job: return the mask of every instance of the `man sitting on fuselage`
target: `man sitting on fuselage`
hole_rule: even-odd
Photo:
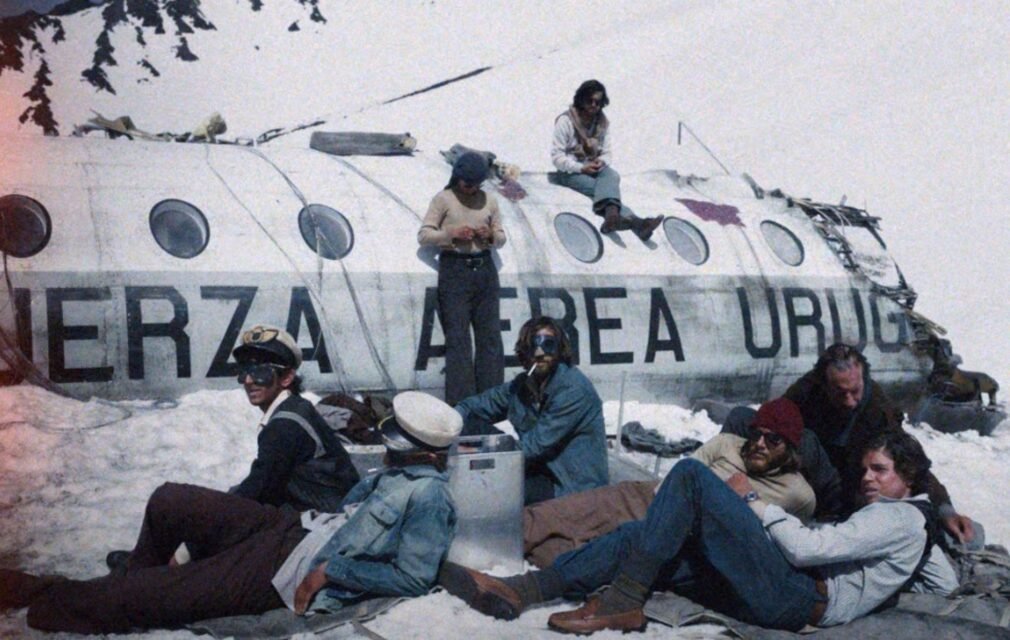
[[[816,503],[814,491],[798,471],[801,462],[797,447],[803,434],[803,421],[798,407],[788,399],[780,398],[761,405],[749,427],[746,438],[732,434],[718,434],[690,456],[713,471],[720,479],[727,481],[739,474],[746,474],[759,497],[766,502],[779,505],[787,512],[805,521],[813,517]],[[623,523],[643,518],[661,481],[625,482],[563,497],[529,506],[524,511],[524,552],[528,560],[537,566],[546,567],[560,554],[571,550],[592,539],[608,533]]]

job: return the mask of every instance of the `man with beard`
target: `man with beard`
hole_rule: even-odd
[[[572,364],[572,352],[566,333],[554,319],[543,316],[527,321],[521,329],[514,349],[524,370],[511,381],[465,399],[455,406],[464,419],[464,435],[502,432],[488,425],[508,419],[516,431],[526,464],[525,481],[527,504],[603,486],[608,482],[605,429],[600,398],[589,379]]]
[[[836,514],[851,510],[853,496],[857,496],[861,472],[858,453],[868,440],[886,431],[902,431],[903,414],[870,376],[870,364],[860,350],[838,342],[828,347],[820,357],[813,369],[788,388],[783,396],[794,401],[799,407],[809,434],[800,445],[804,466],[803,470],[817,494],[820,514]],[[930,472],[927,489],[931,503],[936,507],[942,523],[949,534],[959,542],[981,547],[984,537],[981,526],[966,516],[958,514],[945,487]],[[753,413],[749,408],[738,407],[731,412],[723,427],[723,432],[744,434]],[[841,475],[841,489],[837,490],[837,477],[824,461],[825,454],[831,465]]]
[[[759,498],[766,502],[779,505],[787,512],[805,521],[813,517],[816,504],[814,492],[798,471],[801,462],[797,448],[803,432],[803,422],[798,408],[791,401],[781,398],[762,404],[751,424],[746,438],[731,434],[718,434],[690,456],[713,471],[723,481],[730,482],[734,476],[745,474],[750,480]],[[527,560],[539,567],[547,567],[561,554],[581,546],[587,541],[608,533],[623,523],[643,518],[661,482],[657,481],[625,482],[559,498],[527,507],[524,512],[524,552]]]
[[[811,527],[758,498],[745,476],[736,476],[727,484],[696,460],[683,460],[668,474],[643,520],[632,522],[561,557],[547,569],[500,580],[471,570],[455,570],[455,591],[478,610],[500,618],[513,619],[528,606],[570,594],[587,594],[609,585],[579,609],[551,614],[547,625],[561,632],[587,634],[603,629],[642,630],[647,622],[642,608],[653,588],[670,589],[752,625],[797,631],[808,625],[825,627],[843,624],[873,611],[904,588],[946,595],[958,586],[956,574],[932,536],[934,516],[923,491],[930,462],[913,436],[889,430],[867,441],[861,451],[860,508],[843,523]]]

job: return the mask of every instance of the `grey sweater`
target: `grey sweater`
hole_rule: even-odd
[[[766,531],[783,552],[787,560],[796,567],[815,567],[827,584],[828,604],[819,626],[831,626],[845,623],[871,612],[905,584],[919,562],[926,542],[925,521],[921,512],[904,500],[882,499],[862,508],[844,522],[816,527],[807,526],[775,505],[765,506],[762,519]],[[913,587],[914,591],[947,595],[958,586],[956,575],[940,548],[934,544],[929,558]],[[924,494],[906,500],[928,500]]]

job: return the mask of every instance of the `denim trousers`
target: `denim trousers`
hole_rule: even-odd
[[[636,220],[637,216],[621,203],[620,182],[620,176],[617,171],[608,166],[594,175],[579,173],[554,172],[549,175],[549,182],[570,188],[592,199],[594,214],[603,215],[603,210],[606,205],[612,203],[619,205],[621,217],[630,220]]]
[[[439,262],[437,298],[439,319],[445,336],[445,401],[452,406],[465,398],[504,382],[504,354],[501,333],[498,272],[489,253],[480,258],[462,259],[444,254]]]
[[[798,630],[808,622],[815,603],[824,598],[817,594],[814,579],[788,563],[782,553],[768,537],[759,519],[741,498],[701,462],[689,459],[676,464],[661,486],[643,520],[626,523],[614,531],[558,558],[552,567],[560,573],[567,593],[585,595],[611,582],[621,573],[644,585],[670,589],[745,622],[771,628]]]

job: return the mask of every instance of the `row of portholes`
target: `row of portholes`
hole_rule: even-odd
[[[592,264],[603,256],[602,237],[594,225],[580,215],[563,211],[554,218],[554,226],[563,245],[576,260]],[[710,256],[709,245],[700,230],[691,223],[676,217],[665,217],[662,227],[668,241],[676,253],[687,262],[694,265],[704,264]],[[776,256],[789,266],[798,266],[804,261],[804,249],[797,236],[781,224],[766,219],[760,226],[763,237]]]
[[[158,203],[150,210],[149,223],[153,237],[160,247],[173,256],[184,259],[194,258],[204,251],[210,241],[210,229],[205,215],[196,207],[182,200],[167,199]],[[43,204],[27,196],[13,194],[0,197],[0,250],[14,257],[25,258],[37,254],[48,244],[52,231],[51,219]],[[298,216],[299,229],[306,244],[324,259],[341,259],[353,249],[354,237],[352,226],[341,213],[325,205],[311,204],[302,208]]]
[[[210,230],[206,217],[198,208],[182,200],[166,199],[156,204],[150,212],[149,221],[152,234],[160,247],[173,256],[184,259],[194,258],[204,251],[210,241]],[[51,237],[52,227],[48,212],[38,201],[26,196],[14,194],[0,197],[0,249],[14,257],[23,258],[35,255],[45,247]],[[341,259],[353,249],[354,233],[349,221],[339,212],[325,205],[311,204],[302,208],[298,216],[299,229],[306,244],[324,259]],[[563,212],[554,217],[554,226],[563,245],[578,260],[588,263],[597,262],[603,255],[602,239],[596,228],[586,219],[573,213]],[[693,224],[676,217],[667,217],[663,223],[663,230],[672,248],[683,259],[692,265],[700,265],[706,262],[710,254],[708,243],[703,235]],[[764,238],[775,254],[787,265],[798,266],[804,261],[804,250],[798,238],[781,224],[765,220],[760,227]]]

